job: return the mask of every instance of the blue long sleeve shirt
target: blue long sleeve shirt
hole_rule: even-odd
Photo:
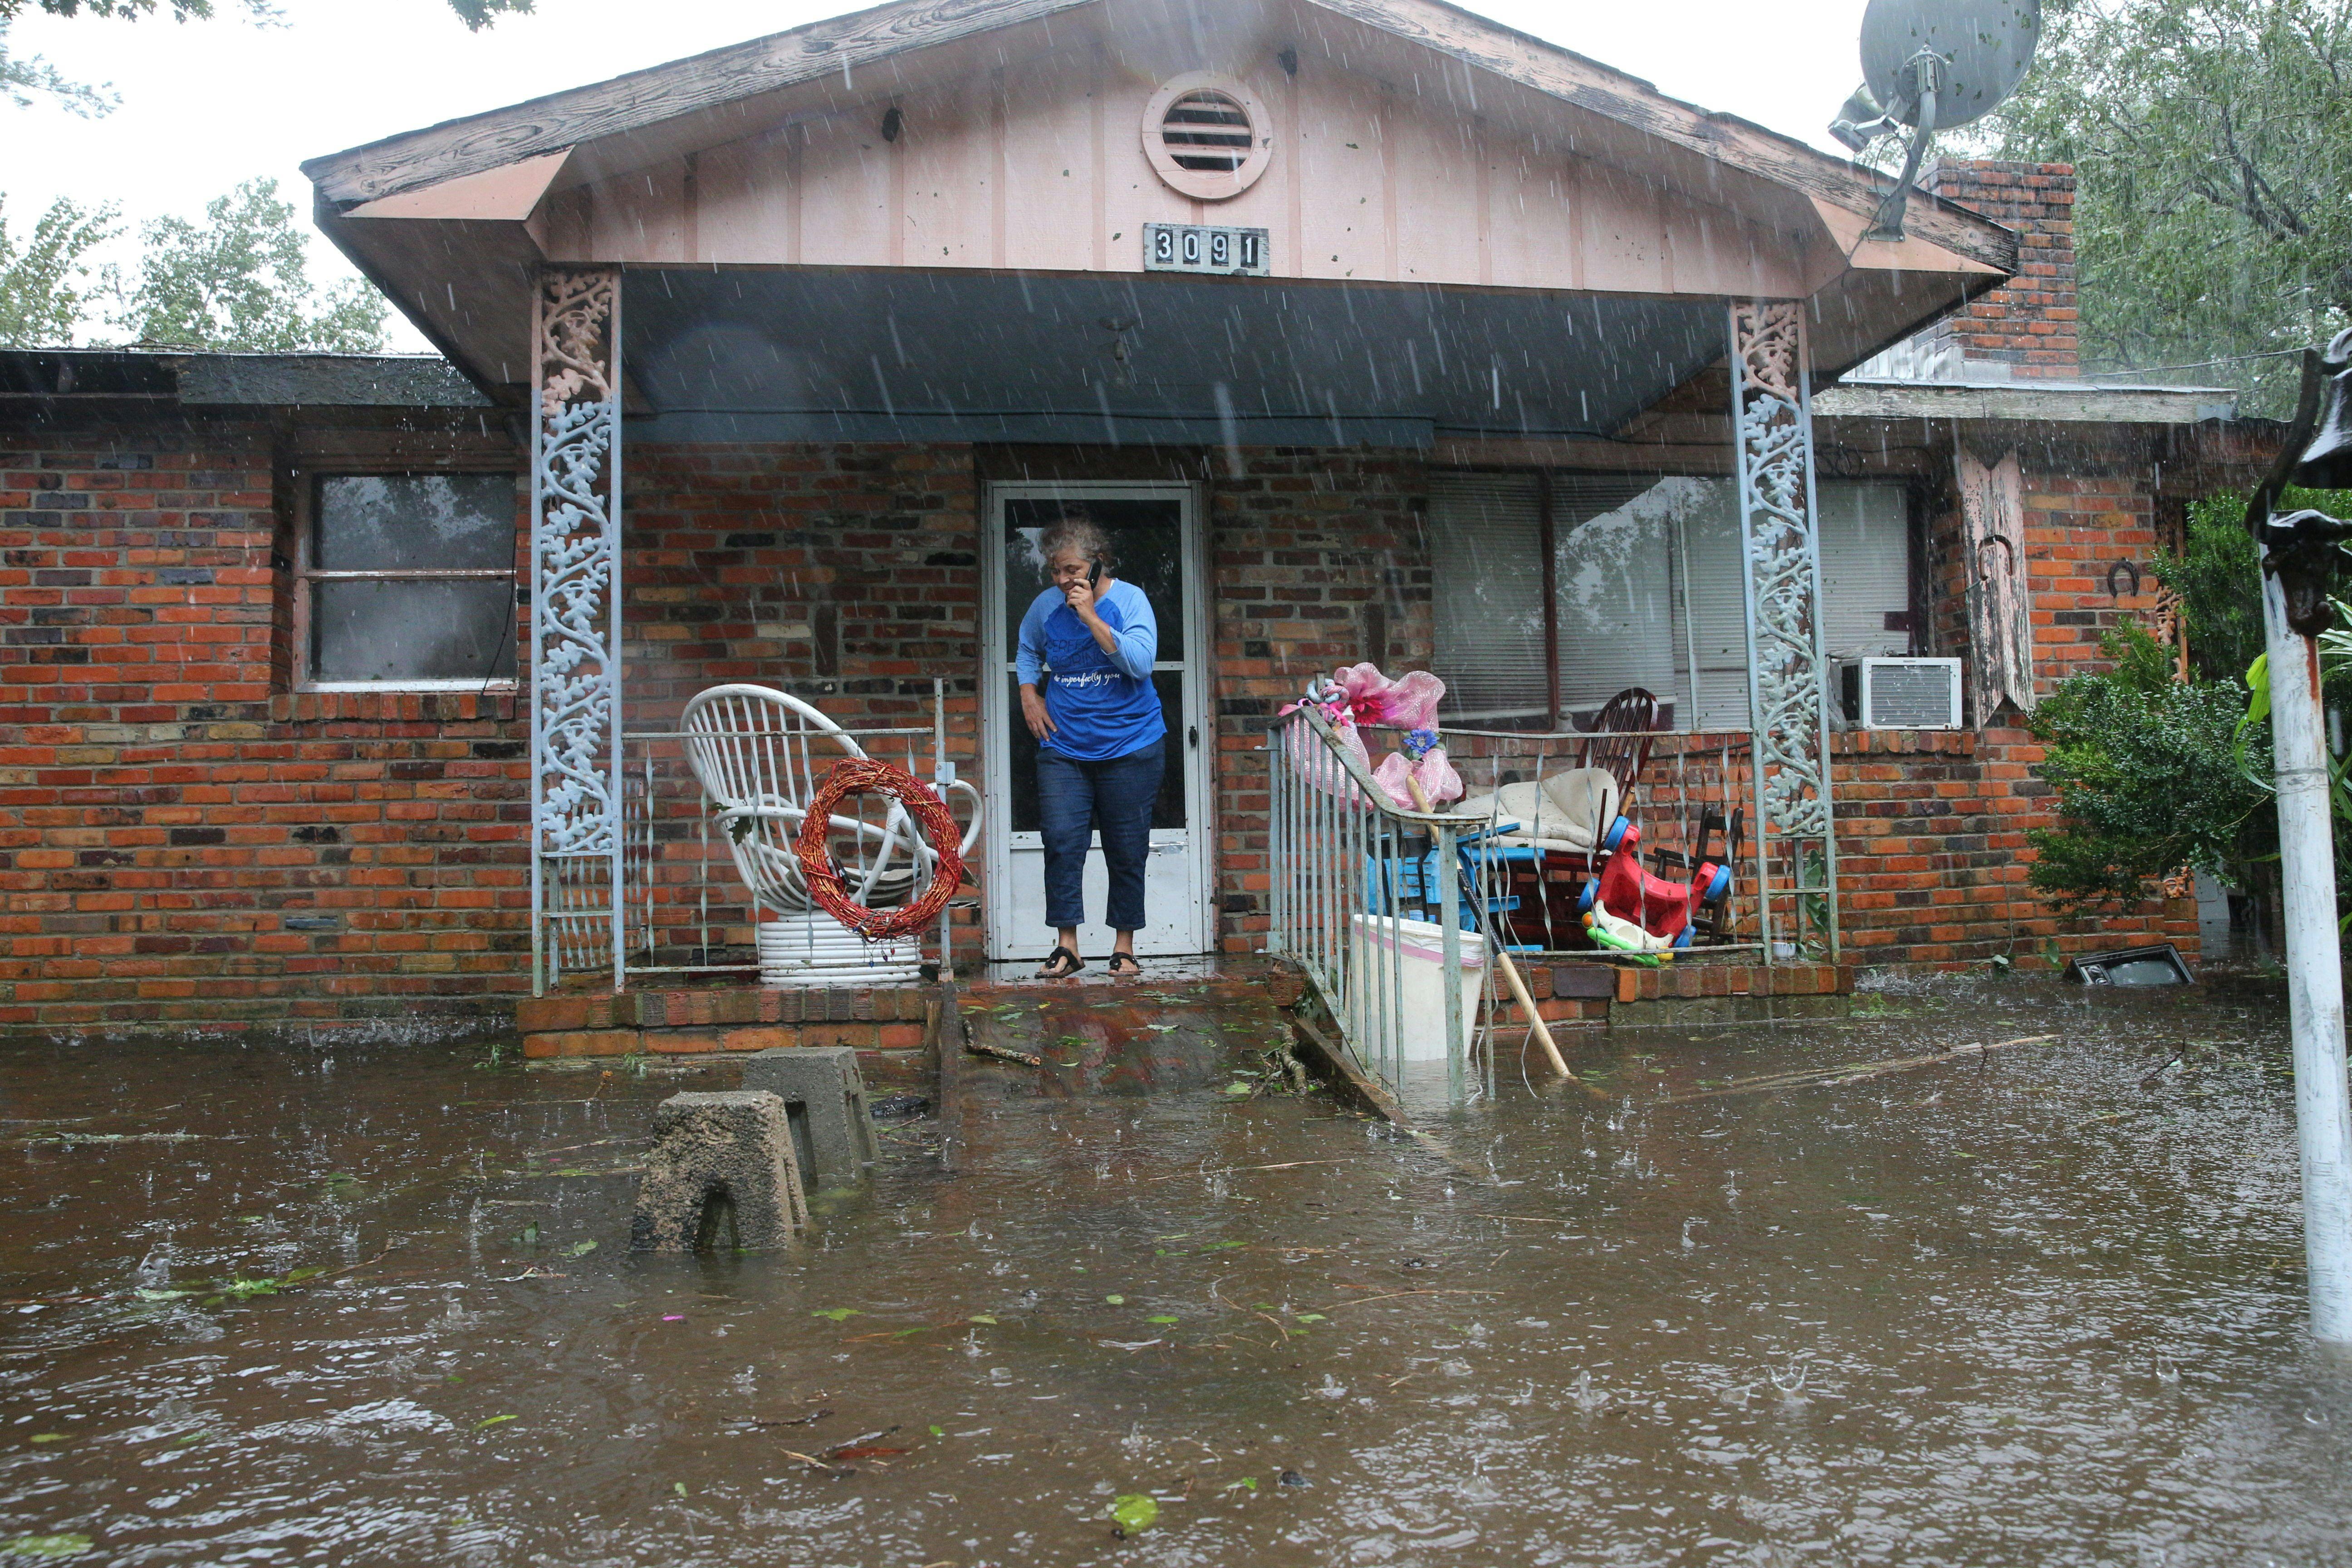
[[[1160,699],[1150,677],[1157,654],[1157,620],[1145,593],[1129,582],[1114,579],[1097,603],[1097,612],[1115,635],[1116,654],[1105,652],[1057,588],[1042,591],[1023,617],[1016,645],[1016,668],[1020,683],[1039,685],[1055,731],[1042,746],[1075,761],[1103,761],[1129,754],[1158,742],[1167,732]]]

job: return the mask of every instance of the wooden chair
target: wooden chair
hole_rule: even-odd
[[[1629,811],[1635,783],[1645,767],[1653,747],[1660,704],[1655,695],[1643,689],[1631,687],[1613,695],[1596,716],[1591,735],[1582,744],[1579,766],[1607,770],[1618,784],[1620,811]]]

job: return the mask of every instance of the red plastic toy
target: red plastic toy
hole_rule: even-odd
[[[1589,911],[1597,903],[1612,914],[1637,924],[1654,937],[1671,940],[1674,947],[1688,947],[1692,935],[1690,921],[1693,910],[1718,902],[1730,889],[1731,877],[1728,868],[1710,861],[1700,864],[1688,883],[1669,882],[1643,869],[1628,841],[1622,851],[1610,857],[1596,881],[1588,883],[1579,908]]]

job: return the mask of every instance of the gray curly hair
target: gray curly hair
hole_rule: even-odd
[[[1048,568],[1056,556],[1067,552],[1074,552],[1091,562],[1098,562],[1107,572],[1114,570],[1118,563],[1108,532],[1094,522],[1081,516],[1064,518],[1047,528],[1039,539],[1038,549]]]

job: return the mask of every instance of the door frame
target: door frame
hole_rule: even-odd
[[[1189,674],[1187,709],[1169,737],[1183,764],[1192,877],[1200,892],[1192,913],[1193,952],[1213,952],[1217,900],[1214,827],[1216,732],[1211,717],[1209,658],[1214,615],[1207,569],[1205,486],[1182,480],[993,481],[983,486],[980,558],[982,566],[981,700],[983,802],[990,820],[1007,826],[985,834],[984,951],[993,962],[1033,951],[1037,932],[1015,934],[1001,929],[1009,902],[1001,893],[1010,886],[1009,747],[995,742],[1013,718],[1005,668],[1013,658],[1013,626],[1007,624],[1003,543],[998,531],[1003,502],[1012,500],[1112,500],[1173,499],[1179,502],[1182,570],[1190,609],[1182,632],[1183,663]]]

